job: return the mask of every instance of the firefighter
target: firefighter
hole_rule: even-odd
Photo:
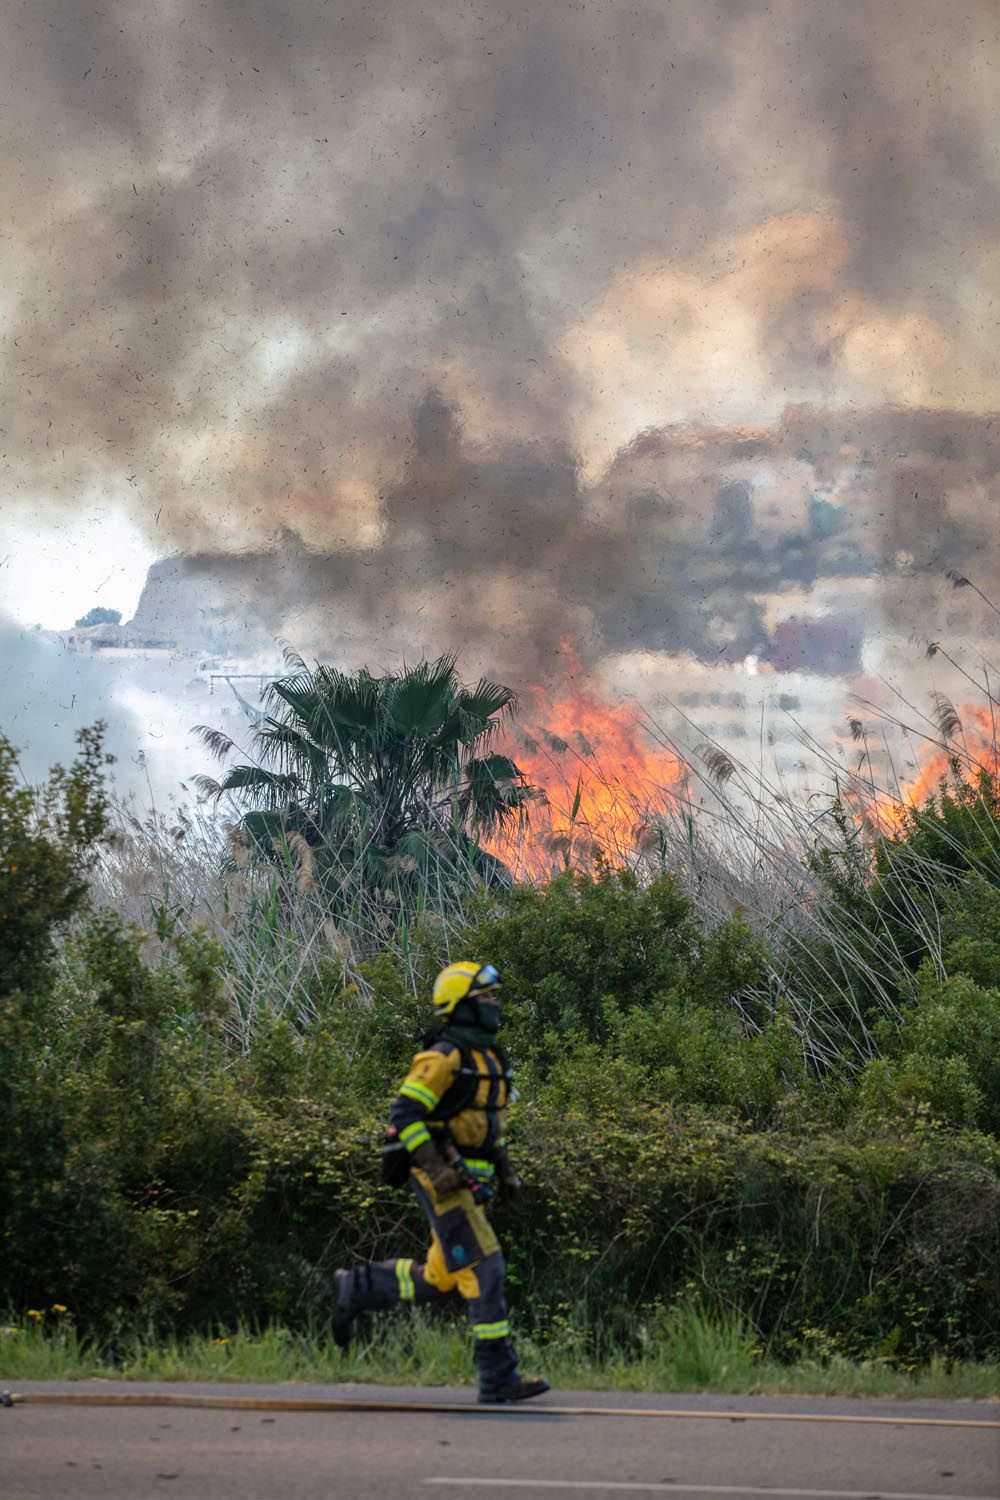
[[[432,991],[436,1026],[427,1035],[392,1106],[388,1145],[382,1158],[401,1162],[401,1171],[383,1170],[383,1181],[410,1180],[431,1231],[431,1244],[424,1264],[400,1257],[336,1272],[337,1303],[331,1328],[336,1344],[347,1349],[358,1313],[407,1303],[445,1303],[457,1294],[465,1300],[473,1333],[480,1403],[519,1402],[549,1389],[543,1379],[527,1379],[520,1374],[510,1334],[504,1290],[505,1267],[501,1249],[482,1206],[496,1194],[502,1202],[514,1197],[522,1186],[509,1161],[503,1133],[505,1108],[511,1095],[511,1072],[506,1055],[495,1039],[501,1023],[500,978],[493,965],[459,961],[440,971]]]

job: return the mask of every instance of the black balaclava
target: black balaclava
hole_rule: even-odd
[[[495,1045],[497,1033],[501,1024],[501,1008],[499,997],[495,995],[488,1000],[483,1001],[474,997],[466,997],[457,1004],[451,1014],[444,1029],[444,1035],[481,1049]]]

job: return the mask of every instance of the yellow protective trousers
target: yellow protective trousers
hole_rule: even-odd
[[[444,1303],[457,1295],[464,1299],[474,1337],[475,1356],[481,1388],[504,1384],[517,1375],[517,1362],[510,1336],[504,1285],[505,1267],[500,1245],[486,1216],[466,1188],[438,1198],[426,1173],[413,1166],[410,1180],[431,1229],[431,1242],[424,1263],[402,1257],[355,1267],[345,1290],[351,1314],[409,1303]]]

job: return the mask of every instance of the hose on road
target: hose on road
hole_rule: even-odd
[[[380,1398],[255,1397],[155,1392],[35,1392],[23,1393],[0,1391],[0,1406],[49,1405],[121,1407],[163,1407],[284,1412],[385,1412],[448,1415],[506,1416],[524,1414],[558,1417],[601,1417],[714,1420],[736,1422],[748,1421],[837,1423],[875,1425],[1000,1429],[1000,1419],[908,1417],[904,1416],[704,1410],[541,1405],[488,1405],[423,1401],[410,1402]]]

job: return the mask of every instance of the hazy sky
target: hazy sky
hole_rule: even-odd
[[[265,551],[283,526],[317,552],[360,561],[335,573],[329,596],[376,637],[390,615],[412,641],[414,592],[427,644],[449,646],[466,615],[478,641],[515,619],[507,664],[569,626],[608,650],[612,635],[670,645],[655,600],[681,584],[665,574],[639,600],[633,580],[651,532],[660,547],[704,524],[705,486],[646,474],[640,494],[623,450],[643,429],[714,430],[720,447],[750,427],[767,439],[772,490],[795,459],[785,411],[864,413],[877,470],[888,477],[863,521],[879,559],[909,547],[931,569],[978,560],[983,587],[999,580],[994,410],[1000,409],[1000,14],[994,0],[947,6],[939,0],[671,0],[399,4],[138,0],[127,6],[9,0],[0,72],[5,170],[0,188],[0,344],[4,365],[0,604],[23,622],[63,623],[96,601],[131,610],[146,562],[179,551]],[[900,463],[915,455],[934,492],[900,478]]]

